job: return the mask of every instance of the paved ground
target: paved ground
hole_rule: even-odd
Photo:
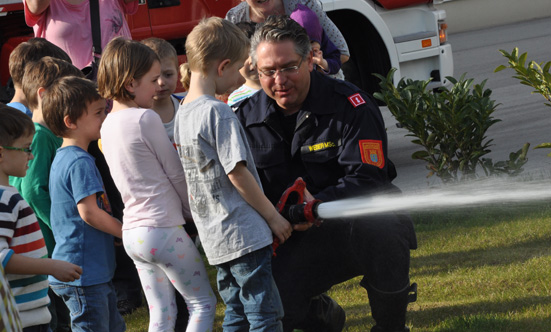
[[[493,72],[496,67],[507,62],[499,52],[499,48],[509,52],[518,47],[521,53],[528,52],[528,59],[543,62],[551,61],[551,17],[542,19],[491,28],[483,31],[474,31],[450,35],[449,39],[452,44],[455,68],[455,77],[459,78],[463,73],[467,73],[466,77],[474,78],[476,84],[487,78],[486,87],[493,90],[492,97],[499,105],[493,116],[503,121],[492,126],[487,136],[493,140],[492,154],[487,155],[495,161],[508,159],[508,154],[521,148],[525,142],[530,142],[532,147],[543,142],[551,142],[551,108],[544,105],[544,98],[539,95],[532,95],[530,88],[520,85],[518,80],[512,78],[513,70],[507,70],[497,73]],[[427,172],[423,162],[412,160],[410,155],[419,148],[410,142],[411,138],[405,137],[406,130],[396,128],[394,119],[387,108],[382,109],[388,131],[390,149],[389,156],[397,166],[398,178],[393,182],[406,192],[425,188],[429,185],[439,183],[436,178],[426,179]],[[529,159],[524,172],[536,176],[546,175],[551,179],[551,158],[546,156],[551,150],[547,149],[530,150],[528,154]]]

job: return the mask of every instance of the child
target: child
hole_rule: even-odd
[[[238,102],[251,96],[259,90],[261,89],[258,73],[255,66],[253,66],[249,56],[245,61],[243,66],[240,70],[241,74],[245,80],[245,83],[240,87],[231,93],[228,98],[227,103],[230,106]],[[244,32],[248,39],[250,39],[254,33],[256,25],[256,23],[252,22],[240,22],[235,24]]]
[[[30,118],[16,109],[3,105],[0,109],[0,260],[5,269],[18,306],[23,328],[36,331],[48,328],[51,317],[48,308],[48,281],[46,275],[50,274],[63,281],[73,281],[80,278],[82,270],[79,266],[64,261],[47,258],[47,250],[36,217],[26,201],[22,198],[14,187],[9,186],[8,177],[13,176],[24,177],[27,170],[27,163],[34,158],[30,148],[34,133],[34,127]]]
[[[65,53],[67,61],[53,57],[45,56],[26,65],[21,88],[32,114],[35,129],[35,133],[31,148],[34,152],[34,159],[29,162],[28,177],[10,177],[10,184],[15,187],[29,204],[35,213],[42,231],[48,252],[48,257],[52,257],[53,250],[55,243],[50,222],[50,212],[51,204],[48,186],[49,182],[50,167],[53,161],[56,151],[62,145],[62,139],[54,135],[45,123],[42,115],[41,96],[45,90],[58,78],[73,75],[78,76],[82,75],[79,69],[72,65]],[[52,315],[51,329],[69,328],[70,323],[69,312],[62,300],[50,291],[50,311]],[[29,40],[34,49],[46,48],[54,49],[58,47],[40,38]],[[59,49],[60,58],[64,52]]]
[[[45,91],[42,101],[42,110],[45,121],[54,134],[63,137],[63,144],[57,152],[51,167],[50,182],[49,186],[52,204],[51,211],[51,224],[56,243],[52,256],[79,264],[84,268],[81,280],[70,282],[57,278],[50,278],[51,287],[56,294],[63,298],[71,312],[71,327],[73,331],[118,332],[125,330],[125,324],[117,309],[117,301],[115,291],[111,281],[115,268],[114,245],[114,237],[122,238],[121,223],[109,214],[109,203],[105,195],[102,180],[90,154],[86,151],[90,142],[99,138],[101,125],[105,117],[106,101],[99,96],[94,83],[81,77],[63,77],[54,83]]]
[[[44,92],[57,78],[68,76],[83,76],[80,70],[68,62],[48,56],[27,65],[23,79],[23,89],[29,106],[33,113],[33,118],[35,133],[31,148],[34,152],[34,159],[29,162],[28,177],[10,177],[10,184],[14,186],[28,203],[36,214],[45,239],[49,257],[51,257],[55,243],[51,229],[50,218],[50,212],[51,204],[49,192],[49,171],[57,149],[62,145],[62,139],[53,134],[43,119],[41,100]]]
[[[160,90],[158,82],[161,72],[161,65],[158,57],[152,49],[136,41],[117,38],[109,43],[104,51],[98,72],[98,86],[103,97],[113,99],[113,108],[101,129],[103,151],[117,187],[121,193],[125,206],[123,228],[123,240],[127,253],[135,262],[150,310],[149,331],[173,331],[177,312],[174,301],[174,287],[184,296],[190,315],[187,331],[211,331],[214,319],[216,299],[212,291],[201,256],[182,226],[185,222],[184,218],[190,218],[187,196],[185,176],[176,151],[168,138],[158,114],[151,110],[154,98]]]
[[[174,144],[174,126],[176,114],[179,108],[179,104],[183,97],[174,95],[178,82],[178,58],[176,49],[168,42],[163,39],[153,37],[140,41],[149,47],[156,53],[160,60],[161,66],[161,74],[159,81],[160,90],[153,99],[153,104],[152,109],[160,116],[170,141]],[[188,320],[189,313],[185,301],[179,292],[175,294],[178,314],[175,325],[175,331],[185,330]],[[197,233],[193,223],[189,222],[186,226],[186,231],[194,241]]]
[[[154,98],[152,108],[160,117],[171,142],[174,143],[174,120],[179,107],[180,99],[173,95],[177,87],[178,79],[178,59],[176,50],[170,43],[160,38],[153,37],[141,41],[156,53],[160,60],[161,68],[161,75],[159,78],[159,83],[160,89]]]
[[[16,108],[25,113],[30,117],[32,117],[32,112],[29,108],[24,94],[22,88],[22,81],[27,64],[37,61],[46,56],[49,56],[63,60],[71,63],[69,56],[59,47],[43,38],[32,38],[27,41],[19,44],[11,53],[9,59],[9,72],[15,89],[15,93],[11,101],[11,102],[6,105]]]
[[[290,18],[297,22],[306,30],[311,42],[313,54],[313,59],[316,69],[321,72],[330,75],[336,75],[335,78],[344,79],[339,75],[343,73],[340,71],[341,65],[341,53],[326,35],[320,24],[318,16],[311,9],[304,5],[298,4],[295,10],[291,13]]]
[[[278,291],[271,274],[272,232],[283,242],[290,236],[292,230],[290,225],[275,209],[262,192],[258,176],[244,132],[231,108],[215,98],[215,94],[222,94],[244,81],[239,71],[247,57],[249,41],[240,29],[230,22],[216,17],[211,17],[200,22],[189,35],[186,41],[186,47],[188,63],[184,64],[185,74],[182,78],[184,85],[189,84],[189,91],[177,115],[175,133],[175,141],[187,176],[190,206],[205,252],[210,263],[216,266],[218,273],[217,280],[219,292],[226,305],[226,312],[223,326],[225,330],[282,331],[281,320],[283,313]]]

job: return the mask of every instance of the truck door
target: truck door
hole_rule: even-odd
[[[203,17],[216,16],[224,17],[227,11],[234,6],[240,3],[240,0],[227,0],[223,1],[215,0],[146,0],[140,0],[140,5],[138,11],[135,15],[127,16],[133,39],[141,40],[152,36],[164,39],[170,41],[174,41],[180,39],[184,39],[193,28]]]

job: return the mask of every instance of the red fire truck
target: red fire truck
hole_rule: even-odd
[[[453,75],[453,65],[451,45],[447,42],[445,12],[434,7],[434,3],[441,3],[446,0],[320,0],[328,15],[341,31],[347,41],[351,55],[350,60],[342,66],[347,79],[369,92],[378,90],[377,80],[371,73],[387,74],[390,68],[396,68],[395,81],[403,77],[425,80],[432,77],[434,87],[447,84],[445,77]],[[185,52],[184,46],[186,36],[203,16],[218,16],[223,17],[230,8],[238,4],[240,0],[141,0],[138,12],[134,15],[127,17],[133,38],[139,40],[153,36],[168,40],[175,46],[183,61]],[[0,0],[0,101],[8,101],[12,93],[8,68],[8,61],[11,51],[20,43],[32,37],[33,30],[25,25],[22,0]]]

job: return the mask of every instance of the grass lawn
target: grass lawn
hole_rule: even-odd
[[[414,332],[441,332],[446,331],[495,332],[547,332],[551,331],[551,203],[494,206],[437,212],[426,212],[413,215],[420,248],[412,252],[411,280],[418,283],[418,301],[408,306],[408,323]],[[365,290],[358,285],[360,278],[332,287],[330,295],[342,305],[347,314],[346,331],[368,332],[373,323]],[[147,331],[148,313],[144,307],[125,318],[130,332]],[[223,317],[223,305],[219,302],[214,331],[221,331],[221,321]],[[215,271],[209,267],[213,281]]]

